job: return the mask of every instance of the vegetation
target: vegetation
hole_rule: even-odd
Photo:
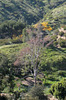
[[[8,38],[6,39],[14,37],[13,36],[13,35],[17,36],[21,34],[22,34],[22,30],[24,29],[26,25],[22,23],[22,22],[18,20],[17,23],[15,20],[12,20],[8,21],[4,21],[0,26],[0,39],[3,38]]]
[[[4,0],[0,0],[0,99],[16,100],[46,100],[51,99],[50,96],[54,96],[55,97],[59,99],[57,100],[65,100],[66,92],[66,45],[66,25],[65,19],[66,9],[65,0]]]
[[[60,32],[59,35],[62,36],[64,35],[64,32]]]
[[[59,39],[58,41],[61,47],[66,47],[66,40],[63,39]]]
[[[42,86],[35,86],[37,87],[32,87],[29,94],[33,97],[38,97],[39,99],[37,100],[43,100],[43,99],[47,100],[47,97],[45,95],[44,97],[43,88]]]
[[[27,22],[29,24],[35,23],[41,19],[42,17],[43,19],[43,17],[48,19],[48,16],[45,14],[48,14],[48,12],[52,12],[53,9],[53,13],[51,14],[49,14],[50,19],[51,21],[53,16],[53,19],[54,17],[57,23],[57,18],[59,21],[59,15],[60,17],[60,21],[63,22],[64,22],[65,12],[65,7],[66,9],[65,4],[65,0],[33,0],[35,1],[31,0],[33,1],[29,0],[28,1],[26,0],[18,0],[14,1],[16,0],[12,0],[6,1],[8,0],[3,1],[5,0],[0,0],[0,5],[1,3],[0,7],[1,5],[0,12],[0,16],[1,20],[0,18],[0,23],[2,23],[2,21],[9,20],[15,20],[17,21],[18,19],[22,21],[20,22]],[[60,14],[57,13],[59,12]]]
[[[52,94],[56,96],[59,100],[63,99],[64,100],[66,96],[66,79],[64,79],[62,80],[57,83],[52,85],[50,91]]]

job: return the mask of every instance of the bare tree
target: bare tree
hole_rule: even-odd
[[[51,37],[50,36],[46,36],[45,38],[44,32],[41,31],[41,28],[39,24],[37,27],[38,28],[27,29],[27,30],[29,34],[29,41],[27,42],[28,46],[21,50],[21,51],[17,59],[14,64],[15,65],[19,65],[19,64],[23,66],[22,69],[23,67],[24,71],[26,66],[27,70],[29,70],[31,73],[33,69],[34,80],[35,85],[36,87],[36,78],[38,69],[40,65],[40,58],[41,50],[44,46],[45,47],[49,46],[52,42],[48,42],[50,43],[46,42],[51,40]],[[27,65],[31,66],[31,68],[27,67]]]

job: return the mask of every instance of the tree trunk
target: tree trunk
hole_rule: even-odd
[[[36,87],[36,82],[37,70],[38,69],[34,68],[34,84]]]

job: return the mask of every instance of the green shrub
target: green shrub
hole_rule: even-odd
[[[57,39],[57,35],[52,35],[51,39],[52,38],[55,42]]]
[[[48,75],[47,79],[52,81],[56,81],[57,79],[56,80],[54,75]]]
[[[64,100],[66,95],[66,79],[62,79],[62,80],[56,83],[51,86],[50,93],[56,97],[57,99],[58,97],[58,100],[64,99],[62,100]]]
[[[7,72],[8,70],[7,66],[8,68],[8,60],[7,56],[1,53],[0,54],[0,74],[1,72],[4,76]]]
[[[66,27],[64,27],[64,30],[66,30]]]
[[[59,42],[60,46],[65,48],[66,46],[66,40],[64,39],[59,39]]]
[[[38,97],[39,99],[40,100],[45,100],[43,99],[47,97],[44,96],[43,90],[43,87],[38,85],[35,87],[35,86],[31,88],[30,93],[29,93],[31,97]]]
[[[65,77],[66,77],[66,71],[60,70],[58,71],[58,75]]]
[[[14,43],[22,43],[22,39],[12,39],[11,42]]]
[[[63,70],[61,69],[66,70],[66,59],[65,54],[64,56],[61,52],[61,54],[57,51],[52,51],[52,49],[50,50],[51,49],[46,49],[46,51],[44,51],[40,61],[41,67],[40,66],[41,70],[45,71],[46,70]],[[61,49],[60,48],[60,50],[61,50]]]
[[[58,45],[58,41],[54,41],[53,45],[56,46]]]
[[[59,35],[62,36],[64,35],[64,32],[60,32]]]
[[[66,33],[64,35],[66,38]]]

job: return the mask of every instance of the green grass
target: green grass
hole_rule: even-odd
[[[21,43],[23,44],[18,44],[6,45],[0,47],[0,53],[6,54],[8,57],[12,55],[12,54],[16,55],[21,49],[27,46],[27,44],[25,43]]]

